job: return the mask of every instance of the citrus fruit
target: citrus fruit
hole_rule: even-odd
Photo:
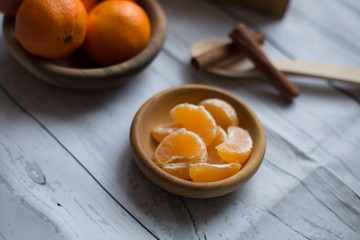
[[[138,54],[147,44],[150,38],[151,31],[151,27],[149,19],[145,11],[136,3],[132,1],[103,1],[94,7],[89,14],[88,31],[84,45],[84,49],[88,56],[100,65],[110,65],[124,61]]]
[[[220,126],[224,129],[226,129],[230,126],[237,126],[238,124],[238,118],[235,110],[230,104],[223,100],[215,98],[210,98],[212,99],[206,99],[200,102],[199,105],[204,106],[207,111],[209,111],[215,120],[216,124]]]
[[[21,4],[23,0],[1,0],[0,3],[0,12],[1,12],[6,15],[11,16],[15,16],[19,7]]]
[[[193,104],[183,103],[184,104],[179,104],[173,107],[170,111],[170,115],[173,119],[186,127],[190,131],[197,133],[204,141],[208,147],[216,136],[216,124],[214,119],[208,111],[202,106],[198,106]]]
[[[88,13],[89,13],[92,9],[98,2],[98,0],[82,0],[83,3]]]
[[[152,131],[152,135],[154,139],[158,142],[161,142],[165,137],[174,132],[184,127],[184,126],[176,122],[169,122],[171,123],[162,124],[158,126],[155,127]]]
[[[241,166],[242,165],[237,163],[221,164],[195,163],[197,164],[191,164],[189,170],[189,174],[192,181],[197,182],[212,182],[222,180],[231,176],[235,174],[240,170]]]
[[[68,56],[80,47],[83,43],[85,38],[87,26],[87,12],[81,0],[24,0],[19,9],[16,16],[15,27],[15,33],[18,40],[25,50],[34,55],[49,59],[60,59]]]
[[[162,169],[172,175],[185,180],[189,180],[190,179],[189,172],[189,163],[183,162],[181,163],[174,163],[164,164],[162,167]]]
[[[205,144],[201,138],[196,134],[183,128],[165,137],[157,147],[155,151],[155,163],[160,166],[170,163],[174,163],[185,162],[192,163],[205,162],[207,157],[207,153]]]
[[[208,156],[207,161],[207,163],[216,164],[221,164],[226,163],[218,154],[216,147],[217,146],[227,140],[227,134],[220,126],[216,126],[216,135],[213,141],[210,146],[207,147]]]
[[[252,151],[252,140],[247,130],[245,130],[239,127],[234,126],[230,126],[227,131],[228,131],[228,136],[227,140],[216,147],[218,153],[223,160],[230,163],[244,163],[249,157]]]

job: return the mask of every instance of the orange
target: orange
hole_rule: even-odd
[[[237,126],[238,124],[238,118],[235,110],[230,104],[223,100],[215,98],[211,98],[213,99],[207,99],[200,102],[199,105],[200,105],[204,106],[206,110],[208,110],[215,120],[216,124],[220,126],[224,129],[226,129],[230,126]]]
[[[185,180],[189,180],[190,179],[189,172],[189,163],[183,162],[181,163],[172,163],[166,164],[162,166],[162,169],[172,175]]]
[[[84,50],[90,58],[101,65],[112,65],[126,60],[138,54],[147,44],[150,38],[151,31],[151,27],[149,19],[145,11],[136,3],[132,1],[103,1],[93,8],[89,14],[88,31],[84,46]]]
[[[244,163],[249,157],[252,151],[252,140],[247,130],[245,130],[239,127],[234,126],[230,126],[227,131],[228,131],[228,139],[224,142],[216,147],[218,153],[223,160],[230,163]]]
[[[192,164],[189,169],[189,174],[193,182],[210,182],[222,180],[231,176],[235,174],[240,170],[241,166],[242,165],[237,163],[223,164],[214,164],[202,163],[198,163],[196,164]]]
[[[183,162],[192,163],[205,162],[207,157],[207,153],[205,144],[201,138],[196,134],[190,131],[185,130],[185,128],[183,128],[167,136],[163,140],[158,146],[155,151],[155,163],[159,166],[170,163],[176,163]]]
[[[83,44],[85,38],[87,27],[87,12],[81,0],[24,0],[19,9],[16,16],[15,27],[15,33],[18,40],[25,50],[34,55],[53,60],[67,57],[76,50]]]
[[[161,142],[165,137],[174,132],[184,127],[184,126],[176,122],[169,122],[171,123],[162,124],[158,126],[157,126],[153,129],[152,134],[153,138],[158,142]]]
[[[0,12],[1,12],[6,15],[11,16],[15,16],[17,12],[18,9],[23,1],[24,0],[1,0],[0,3]]]
[[[94,8],[95,6],[98,2],[98,0],[82,0],[83,3],[88,13],[92,10],[93,6]]]
[[[207,163],[216,164],[221,164],[226,163],[218,154],[216,147],[217,146],[222,143],[226,141],[227,137],[227,133],[219,126],[216,126],[216,135],[213,141],[210,146],[207,147],[208,154]]]
[[[203,107],[192,104],[185,103],[183,104],[179,104],[173,107],[170,111],[170,115],[173,119],[186,127],[190,131],[197,133],[205,142],[206,146],[209,146],[215,137],[216,135],[216,125],[215,121],[209,112]]]

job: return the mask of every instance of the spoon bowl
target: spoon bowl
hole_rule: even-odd
[[[235,96],[221,89],[204,85],[195,85],[189,84],[168,89],[155,95],[143,104],[136,114],[131,125],[130,136],[130,141],[135,161],[143,173],[153,182],[164,189],[175,194],[187,197],[196,198],[207,198],[219,196],[226,194],[235,190],[249,180],[255,173],[262,163],[265,151],[265,134],[261,123],[253,111],[241,100]],[[151,131],[156,126],[170,121],[170,109],[178,104],[187,102],[188,103],[197,104],[206,98],[218,98],[224,100],[232,105],[236,110],[239,120],[239,125],[243,128],[248,130],[253,140],[253,150],[249,159],[240,171],[234,175],[226,179],[219,181],[207,183],[199,183],[181,179],[173,176],[164,171],[154,163],[154,153],[158,143],[152,138]]]

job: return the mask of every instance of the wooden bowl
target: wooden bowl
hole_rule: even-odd
[[[144,174],[154,183],[168,191],[181,196],[195,198],[207,198],[219,196],[226,194],[235,190],[249,180],[255,173],[262,162],[265,151],[265,134],[262,125],[254,113],[242,100],[231,94],[218,88],[202,85],[193,85],[189,84],[168,89],[155,95],[143,104],[136,114],[133,120],[130,132],[130,141],[135,161]],[[248,130],[253,140],[253,151],[248,161],[238,173],[226,179],[220,181],[208,183],[200,183],[184,180],[173,176],[164,171],[153,162],[155,150],[158,144],[152,137],[151,132],[154,127],[160,124],[170,122],[169,112],[171,108],[180,103],[191,103],[196,104],[207,98],[217,98],[225,100],[233,106],[237,112],[240,126]]]
[[[40,58],[26,52],[18,42],[15,35],[14,29],[15,17],[4,16],[3,27],[3,31],[5,40],[12,54],[19,63],[33,74],[41,79],[46,81],[54,85],[66,88],[77,89],[99,89],[112,87],[120,84],[129,79],[129,77],[137,73],[145,67],[151,62],[161,49],[166,38],[167,24],[165,15],[159,3],[155,0],[140,0],[138,3],[142,6],[147,13],[151,23],[151,37],[148,44],[140,53],[128,60],[111,66],[103,67],[96,64],[89,59],[81,49],[66,59],[58,61],[51,61]]]

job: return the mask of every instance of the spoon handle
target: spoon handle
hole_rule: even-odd
[[[347,66],[331,65],[316,63],[302,61],[276,60],[272,60],[272,62],[276,68],[285,73],[300,75],[307,76],[324,78],[333,80],[360,84],[360,68],[350,67]]]

